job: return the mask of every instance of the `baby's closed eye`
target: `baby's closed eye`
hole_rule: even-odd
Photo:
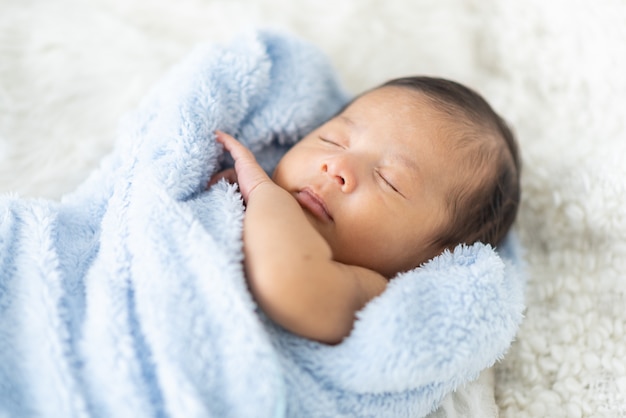
[[[376,170],[376,174],[379,178],[382,184],[394,192],[404,197],[403,193],[402,193],[396,185],[396,182],[387,175],[385,175],[382,171],[378,170]]]
[[[319,139],[323,142],[327,144],[343,148],[343,144],[342,146],[338,141],[327,138],[328,137],[319,136]]]

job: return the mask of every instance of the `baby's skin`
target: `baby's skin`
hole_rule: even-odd
[[[257,163],[252,153],[232,137],[219,131],[216,138],[231,154],[235,162],[236,179],[246,205],[243,236],[246,276],[251,293],[260,307],[272,320],[293,333],[312,339],[331,344],[340,342],[352,329],[355,313],[374,297],[384,291],[387,281],[382,275],[366,268],[341,263],[334,260],[330,246],[311,224],[297,200],[288,192],[273,182]],[[234,180],[232,171],[223,174],[230,180]]]
[[[293,333],[326,343],[338,343],[351,332],[357,311],[372,299],[383,292],[389,279],[399,273],[416,267],[444,250],[430,244],[449,219],[446,203],[447,192],[459,177],[456,161],[458,154],[445,139],[445,119],[421,93],[397,87],[382,87],[362,95],[339,114],[306,136],[289,150],[278,164],[271,178],[261,168],[250,151],[227,133],[217,132],[217,139],[233,157],[235,167],[212,176],[211,183],[223,178],[237,183],[246,204],[243,237],[246,274],[250,290],[258,304],[270,318]]]

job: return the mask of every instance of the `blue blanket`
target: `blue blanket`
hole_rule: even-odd
[[[263,31],[245,35],[228,45],[202,45],[163,79],[122,126],[114,151],[78,189],[58,202],[6,196],[0,197],[0,416],[101,417],[420,417],[434,409],[446,393],[471,380],[505,353],[522,318],[524,283],[515,263],[516,253],[500,254],[485,245],[462,246],[394,279],[385,292],[360,311],[352,334],[338,346],[328,346],[291,335],[263,316],[248,292],[242,267],[242,221],[245,209],[236,187],[222,182],[205,191],[210,174],[228,164],[212,133],[218,128],[234,134],[253,150],[268,172],[289,146],[341,108],[348,100],[325,57],[311,45],[290,36]]]

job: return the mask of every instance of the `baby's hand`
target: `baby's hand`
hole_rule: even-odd
[[[222,144],[231,155],[235,162],[234,168],[235,170],[235,176],[232,172],[225,175],[221,175],[220,178],[224,177],[229,180],[236,179],[245,202],[247,202],[250,195],[258,186],[265,183],[274,184],[270,178],[257,162],[252,152],[231,136],[221,131],[216,131],[217,141]]]
[[[207,185],[207,189],[208,188],[217,183],[219,180],[224,179],[228,182],[232,184],[237,183],[237,176],[234,168],[229,168],[224,170],[223,170],[212,175]]]

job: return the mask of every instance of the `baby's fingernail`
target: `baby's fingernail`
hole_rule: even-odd
[[[216,140],[221,143],[223,143],[224,142],[224,138],[225,136],[224,132],[217,130],[215,132]]]

